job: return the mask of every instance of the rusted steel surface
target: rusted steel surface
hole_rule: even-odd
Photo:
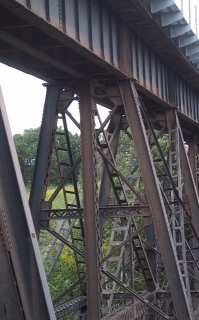
[[[47,180],[37,179],[44,190],[34,198],[35,205],[39,204],[39,225],[58,240],[51,245],[44,262],[49,281],[59,264],[60,247],[67,246],[74,254],[76,280],[71,284],[65,284],[54,300],[55,312],[60,306],[59,314],[63,316],[80,308],[78,297],[87,295],[87,304],[77,313],[84,319],[116,319],[120,317],[136,319],[141,315],[155,319],[160,315],[164,319],[171,319],[173,314],[177,319],[195,319],[194,313],[197,312],[198,301],[198,232],[197,223],[198,201],[193,175],[197,183],[196,152],[197,138],[191,148],[191,152],[187,155],[183,143],[191,135],[186,131],[182,133],[176,110],[174,109],[153,108],[153,100],[147,100],[144,95],[139,97],[132,81],[128,79],[108,85],[86,79],[76,88],[59,84],[58,102],[55,114],[51,114],[51,122],[54,132],[57,133],[58,127],[57,119],[65,117],[65,123],[71,118],[68,106],[73,99],[79,100],[81,125],[77,124],[81,133],[81,157],[77,156],[58,179],[54,194],[48,199],[47,194],[49,184]],[[82,184],[78,190],[80,202],[78,206],[70,198],[75,192],[67,192],[67,185],[75,187],[76,179],[70,179],[81,161],[83,171]],[[131,160],[126,158],[122,174],[117,151],[122,147],[121,136],[126,135],[127,146],[131,151]],[[52,154],[50,148],[44,152],[43,161],[49,153],[47,164],[50,163],[50,158],[55,155],[58,148],[66,152],[55,133],[53,140],[55,147]],[[66,202],[54,210],[55,201],[62,188]],[[100,110],[104,104],[111,110],[104,122],[100,121]],[[49,146],[49,134],[40,134],[41,146]],[[162,138],[165,140],[166,153],[160,145]],[[142,288],[137,286],[137,279],[142,279]],[[47,99],[53,87],[47,86]],[[100,183],[100,192],[97,191],[96,177]],[[84,233],[76,222],[82,221]],[[68,297],[75,292],[76,297],[71,301]],[[42,147],[40,153],[40,162],[42,168]],[[58,165],[64,160],[58,157]],[[38,188],[33,184],[32,192]],[[109,247],[104,252],[104,244]],[[49,118],[44,116],[43,123]],[[145,293],[151,298],[144,297]],[[67,136],[67,129],[63,135]],[[58,227],[61,220],[62,226]]]
[[[0,295],[0,314],[2,319],[15,319],[20,320],[25,319],[30,320],[39,319],[37,320],[48,319],[55,320],[55,316],[42,262],[36,235],[29,207],[21,173],[6,113],[2,94],[0,88],[0,143],[1,147],[0,152],[0,216],[1,246],[0,250],[1,256],[1,281],[4,287],[1,286]],[[4,270],[7,265],[8,269]],[[12,311],[16,312],[15,316]]]
[[[59,91],[59,87],[55,86],[51,86],[49,90],[48,89],[48,94],[46,98],[44,111],[43,116],[43,120],[41,128],[41,137],[40,142],[38,147],[36,161],[34,171],[34,178],[32,182],[32,187],[30,195],[30,199],[29,202],[34,224],[36,229],[38,228],[39,212],[41,204],[38,199],[44,200],[42,196],[45,192],[50,164],[49,158],[50,158],[53,149],[54,137],[54,130],[56,113],[56,109],[57,99]]]
[[[160,248],[162,252],[164,263],[166,267],[168,280],[170,285],[170,288],[175,306],[178,319],[192,319],[192,312],[187,297],[186,289],[183,283],[183,278],[179,271],[179,267],[171,236],[168,227],[168,223],[166,210],[163,204],[164,200],[161,194],[161,190],[159,185],[155,171],[155,167],[150,156],[149,145],[144,129],[144,125],[142,121],[141,111],[139,107],[139,100],[133,85],[127,80],[121,83],[121,93],[123,97],[126,110],[126,113],[133,139],[134,139],[137,153],[139,160],[140,168],[143,176],[150,208],[153,219],[154,226],[156,230]],[[161,237],[163,233],[165,237]]]
[[[102,288],[101,277],[101,268],[100,253],[101,247],[99,229],[99,204],[97,190],[97,162],[96,157],[97,153],[96,138],[94,127],[94,123],[95,105],[92,96],[94,87],[89,81],[80,84],[80,103],[81,135],[82,161],[83,192],[84,204],[83,214],[84,216],[85,244],[86,268],[87,279],[86,280],[87,286],[88,308],[88,319],[98,320],[102,315],[102,297],[101,292]]]
[[[147,95],[151,95],[155,99],[163,106],[170,105],[177,107],[185,115],[198,122],[199,118],[198,108],[199,98],[198,90],[199,78],[198,71],[195,64],[189,61],[185,53],[185,48],[179,48],[176,38],[172,39],[167,36],[167,30],[158,24],[159,11],[155,16],[151,13],[148,1],[128,0],[122,2],[108,0],[104,1],[94,0],[77,1],[73,0],[61,1],[48,0],[44,1],[32,0],[28,1],[22,0],[0,0],[0,6],[1,24],[0,37],[2,41],[0,53],[0,61],[26,72],[30,73],[49,82],[64,82],[87,77],[102,79],[129,77],[136,79],[140,89],[145,91]]]

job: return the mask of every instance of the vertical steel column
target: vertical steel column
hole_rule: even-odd
[[[197,136],[195,135],[188,135],[190,136],[186,137],[186,141],[188,145],[189,149],[188,150],[188,156],[192,173],[198,195],[198,191],[197,172],[197,158],[196,160],[197,152],[197,144],[196,146]],[[192,246],[194,249],[194,255],[198,264],[199,261],[199,257],[198,240],[194,237],[192,240]],[[198,280],[199,278],[199,271],[195,264],[194,265],[194,275]],[[197,291],[199,291],[199,283],[195,281],[195,284],[194,289]],[[195,299],[195,304],[197,310],[199,307],[199,299]],[[198,228],[199,226],[197,225],[193,227]]]
[[[50,165],[50,159],[52,151],[54,138],[54,128],[57,102],[59,90],[59,86],[51,86],[51,85],[47,87],[46,101],[45,102],[43,116],[40,134],[37,153],[34,172],[30,195],[30,202],[29,200],[32,215],[33,219],[36,229],[38,228],[38,224],[39,214],[41,208],[41,204],[43,197],[45,197],[45,189],[47,185],[48,173]]]
[[[146,233],[146,237],[147,243],[153,247],[156,241],[154,226],[151,218],[145,218],[144,220],[146,223],[149,222],[145,229]],[[150,248],[147,248],[147,256],[151,269],[154,278],[157,283],[157,259],[155,251]],[[157,313],[153,310],[148,310],[147,314],[148,316],[147,320],[157,320]],[[152,299],[154,299],[153,303],[156,304],[155,297]]]
[[[92,84],[88,81],[83,81],[79,83],[80,120],[81,130],[82,158],[83,197],[83,204],[85,235],[85,244],[86,266],[87,286],[88,308],[88,320],[99,320],[101,317],[101,276],[100,253],[100,244],[99,221],[99,208],[97,192],[97,185],[96,176],[97,172],[96,161],[96,142],[94,116],[94,102],[92,96]]]
[[[182,133],[181,131],[180,142],[180,153],[182,173],[187,198],[189,206],[191,213],[191,218],[192,224],[194,227],[197,237],[193,237],[192,241],[192,245],[194,250],[194,255],[198,264],[199,258],[198,240],[199,238],[199,206],[198,189],[196,185],[196,179],[194,179],[194,171],[196,174],[196,165],[194,169],[194,161],[196,164],[196,155],[195,148],[196,146],[193,140],[191,143],[189,140],[190,148],[189,152],[190,152],[191,164],[190,163],[189,160],[188,155],[186,151],[184,146]],[[194,275],[198,280],[199,273],[198,268],[197,268],[194,263]],[[195,299],[195,304],[196,308],[199,308],[199,299]],[[194,286],[196,291],[199,289],[199,284],[195,281]],[[192,163],[192,166],[193,170],[191,170],[191,166]]]
[[[185,234],[185,215],[184,211],[182,207],[179,203],[175,201],[176,196],[174,191],[171,187],[171,189],[169,198],[171,211],[171,216],[170,220],[171,224],[171,229],[173,236],[173,240],[175,245],[179,263],[182,273],[188,297],[190,302],[191,302],[190,286],[189,279],[187,261],[187,252]],[[169,159],[168,163],[171,176],[174,184],[178,193],[178,197],[183,201],[183,181],[181,167],[181,160],[180,147],[181,133],[179,124],[177,122],[177,118],[176,114],[175,109],[171,108],[166,110],[167,122],[169,142]]]
[[[193,175],[194,181],[196,185],[197,190],[198,192],[197,177],[197,169],[196,152],[197,148],[196,143],[196,139],[197,139],[196,135],[188,135],[190,136],[186,137],[186,142],[188,145],[188,156],[192,173]]]
[[[159,243],[171,291],[174,304],[178,319],[183,320],[193,319],[192,311],[188,301],[186,292],[181,273],[171,233],[169,226],[167,215],[160,189],[149,146],[141,114],[139,98],[133,84],[130,80],[122,80],[120,84],[121,93],[123,98],[124,106],[129,125],[134,141],[141,171],[151,212]]]
[[[181,131],[179,145],[180,143],[180,149],[181,167],[184,184],[185,186],[186,194],[190,208],[191,212],[191,220],[198,238],[199,240],[199,199],[197,190],[193,176],[190,164],[185,150],[183,137]],[[179,123],[178,121],[178,125],[179,127]]]

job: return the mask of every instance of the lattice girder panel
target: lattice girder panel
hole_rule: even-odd
[[[54,149],[57,156],[60,182],[47,202],[42,193],[39,217],[41,226],[57,239],[51,248],[57,244],[75,258],[76,267],[74,283],[61,288],[54,300],[55,305],[65,305],[76,294],[80,296],[87,295],[86,310],[81,316],[97,320],[101,317],[116,319],[121,311],[121,317],[130,316],[134,319],[169,319],[174,315],[183,320],[194,319],[194,309],[197,304],[196,295],[191,292],[198,287],[197,277],[198,270],[196,249],[198,232],[194,227],[193,221],[197,222],[197,216],[194,212],[197,207],[197,195],[193,195],[194,185],[187,155],[184,149],[182,133],[177,117],[175,115],[175,128],[178,133],[177,138],[173,139],[173,129],[169,129],[167,112],[162,109],[145,108],[144,99],[139,98],[133,83],[128,80],[123,80],[118,83],[102,83],[83,81],[74,86],[72,91],[61,87],[54,105],[55,111],[52,120],[51,148],[48,152],[46,171],[50,175],[49,163]],[[71,142],[67,127],[68,118],[72,119],[81,130],[81,157],[74,159],[70,147]],[[70,100],[80,100],[81,119],[80,125],[69,111]],[[63,189],[62,197],[64,201],[62,207],[53,207],[60,193]],[[60,263],[61,251],[56,255],[51,249],[55,267]],[[83,158],[83,175],[75,175]],[[47,179],[44,179],[43,191],[47,191]],[[63,132],[57,130],[62,120]],[[66,142],[60,142],[58,136],[63,136]],[[74,202],[69,201],[69,195],[74,197]],[[94,298],[97,303],[97,310],[93,305]],[[72,189],[68,191],[69,179]],[[70,97],[60,99],[61,95]],[[103,116],[103,107],[107,110]],[[181,225],[180,234],[177,229]],[[180,221],[177,215],[180,211]]]
[[[48,86],[41,131],[40,140],[40,144],[37,156],[37,162],[34,175],[35,182],[33,183],[30,198],[30,203],[33,211],[38,217],[39,223],[36,227],[40,229],[40,242],[43,248],[43,256],[46,273],[51,289],[57,274],[61,273],[63,278],[59,289],[53,290],[54,293],[52,297],[55,305],[76,295],[81,295],[85,293],[85,259],[79,256],[70,246],[65,246],[68,242],[80,250],[84,251],[84,231],[83,227],[82,216],[72,217],[70,216],[63,219],[59,217],[51,221],[51,217],[53,210],[59,209],[66,210],[77,210],[81,208],[82,194],[82,186],[77,184],[81,160],[80,155],[80,151],[73,147],[74,143],[72,134],[69,132],[67,124],[69,118],[74,119],[70,112],[70,105],[78,99],[74,93],[74,89],[70,87],[58,87]],[[75,270],[71,279],[68,278],[68,272],[63,273],[62,269],[72,265]],[[37,191],[40,187],[41,192],[37,203],[40,203],[36,211],[35,200]],[[52,102],[51,92],[56,90],[56,98]],[[63,266],[69,255],[71,262]],[[44,161],[44,157],[44,146],[46,151],[46,164]],[[56,183],[52,188],[51,181],[52,177]],[[43,172],[41,175],[41,168],[43,164]],[[77,120],[73,122],[78,126]],[[51,111],[51,117],[47,114]],[[57,166],[55,160],[57,158]],[[51,99],[48,99],[49,95]]]

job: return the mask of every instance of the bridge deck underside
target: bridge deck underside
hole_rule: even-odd
[[[171,105],[177,107],[185,116],[193,120],[196,127],[199,119],[198,108],[199,96],[197,87],[199,82],[198,72],[185,56],[183,49],[177,48],[176,41],[168,38],[161,28],[158,28],[150,13],[145,10],[140,1],[124,1],[121,8],[120,1],[85,1],[84,5],[73,0],[68,1],[59,7],[52,1],[46,1],[46,6],[42,3],[38,8],[36,0],[30,0],[29,8],[25,1],[1,0],[0,5],[0,38],[1,42],[0,55],[0,61],[6,64],[38,77],[50,83],[55,82],[63,83],[76,81],[78,79],[90,78],[105,81],[130,77],[137,81],[139,92],[142,92],[160,105],[165,107]]]

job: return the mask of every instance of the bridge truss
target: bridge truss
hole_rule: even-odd
[[[88,80],[64,86],[60,85],[48,85],[33,181],[30,196],[30,208],[38,236],[43,237],[52,236],[51,241],[46,250],[44,265],[49,283],[60,266],[60,259],[67,247],[75,262],[76,281],[72,284],[63,286],[53,299],[55,314],[58,320],[69,316],[78,319],[197,319],[198,310],[198,276],[199,270],[198,259],[199,253],[198,242],[199,232],[197,170],[197,136],[181,128],[177,110],[172,107],[165,110],[142,94],[138,94],[135,83],[129,79],[125,80],[93,82]],[[67,127],[68,117],[75,122],[81,133],[81,155],[76,159],[72,153],[70,137]],[[53,194],[48,198],[48,182],[51,174],[50,165],[53,156],[57,156],[57,164],[60,180]],[[118,158],[118,151],[121,147],[121,134],[127,139],[131,157]],[[70,109],[74,100],[78,101],[80,113],[80,125],[72,116]],[[100,110],[103,106],[109,110],[107,117],[102,122]],[[56,198],[61,195],[63,200],[60,208],[55,207]],[[65,131],[60,132],[60,120]],[[184,142],[188,143],[189,151]],[[67,268],[67,264],[61,268]]]
[[[121,1],[86,1],[87,7],[83,6],[81,1],[59,1],[59,7],[54,6],[55,1],[0,0],[2,13],[2,29],[0,35],[2,40],[1,61],[38,76],[48,81],[47,90],[33,180],[30,194],[29,209],[1,97],[0,134],[0,144],[4,146],[0,151],[0,255],[2,263],[0,270],[0,317],[4,319],[31,320],[64,319],[87,320],[130,319],[145,320],[176,319],[183,320],[199,318],[199,255],[198,148],[198,43],[190,28],[172,1],[133,1],[125,0],[121,8]],[[73,121],[80,133],[82,143],[76,153],[72,153],[72,141],[68,129],[68,120]],[[53,173],[51,165],[53,156],[57,159],[56,173],[59,181],[53,193],[49,194],[49,182]],[[62,286],[50,297],[47,281],[51,290],[55,278],[62,269]],[[69,257],[73,262],[75,279],[72,283],[67,275]],[[37,238],[41,241],[46,242],[43,267],[39,251]],[[73,117],[74,100],[79,105],[80,122]],[[176,43],[167,37],[178,39],[179,48],[187,48],[182,53],[176,47]],[[158,38],[155,51],[148,44]],[[192,68],[182,54],[186,55],[197,68]],[[149,10],[153,13],[159,25],[153,23]],[[102,119],[102,108],[107,110],[107,117]],[[167,52],[167,63],[161,57]],[[142,37],[147,37],[147,42],[142,41]],[[42,8],[39,16],[37,8]],[[75,16],[70,20],[70,12]],[[52,24],[59,21],[59,26]]]

